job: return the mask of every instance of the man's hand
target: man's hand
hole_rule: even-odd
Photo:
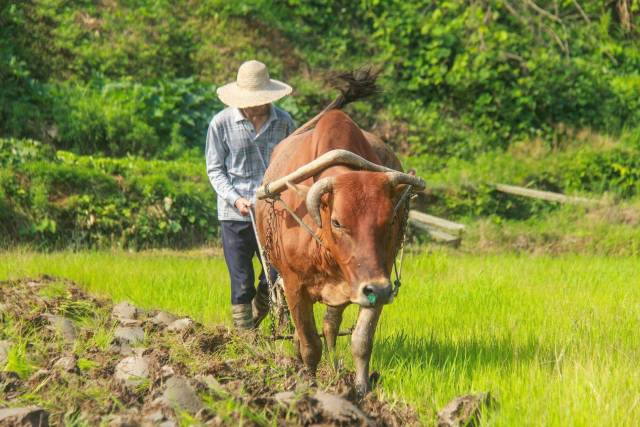
[[[246,199],[241,197],[241,198],[237,199],[235,203],[235,206],[243,217],[249,215],[249,211],[251,207],[251,203],[250,201]]]

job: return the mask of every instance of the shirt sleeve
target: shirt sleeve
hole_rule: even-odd
[[[291,134],[297,129],[297,125],[296,123],[291,116],[288,116],[288,124],[287,128],[286,135],[287,136]]]
[[[208,129],[206,141],[206,148],[205,153],[207,174],[212,185],[217,194],[232,206],[235,206],[235,202],[241,197],[231,184],[227,171],[225,163],[225,159],[229,153],[228,148],[222,139],[213,123],[211,123]]]

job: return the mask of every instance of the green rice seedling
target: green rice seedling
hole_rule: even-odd
[[[82,371],[89,371],[94,369],[100,366],[97,362],[84,358],[79,358],[77,361],[77,365],[81,372]]]
[[[65,414],[63,418],[64,425],[67,427],[89,427],[92,425],[82,418],[80,411],[72,411]]]
[[[110,328],[104,327],[98,328],[95,330],[90,342],[97,347],[100,351],[106,351],[109,347],[113,341],[115,327],[113,326]]]
[[[31,373],[35,371],[37,367],[29,358],[27,352],[27,346],[28,344],[26,340],[19,340],[11,346],[7,355],[7,359],[3,371],[14,372],[22,379],[28,378]]]
[[[76,320],[95,316],[97,307],[92,302],[83,300],[77,301],[69,300],[65,300],[60,303],[58,308],[61,315]]]
[[[57,299],[68,298],[70,295],[66,284],[59,282],[55,282],[47,284],[40,289],[38,293],[42,297],[50,299]]]
[[[135,393],[141,395],[143,395],[148,390],[149,390],[151,384],[149,379],[147,378],[131,377],[137,381],[137,383],[134,388]]]
[[[199,422],[196,418],[191,415],[186,411],[176,411],[176,414],[178,419],[179,425],[183,426],[184,425],[186,426],[197,425],[200,423]]]

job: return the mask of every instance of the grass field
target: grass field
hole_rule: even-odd
[[[437,251],[429,254],[414,254],[406,258],[403,286],[396,301],[384,310],[374,351],[373,368],[381,372],[382,382],[376,391],[389,399],[404,399],[417,407],[426,423],[433,420],[435,412],[455,396],[474,391],[491,391],[499,404],[488,412],[483,425],[615,426],[636,425],[640,415],[640,274],[639,258],[613,258],[582,256],[534,257],[511,255],[479,256]],[[117,301],[125,299],[145,308],[161,308],[190,316],[205,323],[229,322],[229,289],[227,273],[221,256],[195,252],[60,252],[47,254],[24,251],[0,252],[0,279],[49,274],[72,279],[94,294],[109,296]],[[343,358],[349,366],[348,340],[342,339],[339,347]],[[355,312],[352,306],[344,326],[351,326]]]

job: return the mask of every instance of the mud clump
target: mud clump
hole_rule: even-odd
[[[314,382],[305,375],[303,366],[280,345],[254,333],[239,335],[222,326],[206,327],[188,318],[157,310],[145,311],[126,301],[113,305],[110,301],[91,297],[69,280],[44,276],[40,278],[0,282],[0,289],[3,299],[0,321],[0,390],[5,408],[0,410],[0,424],[35,419],[55,425],[78,424],[120,426],[170,426],[198,424],[207,425],[382,425],[397,426],[418,424],[417,416],[411,408],[397,402],[389,404],[369,393],[362,402],[355,399],[353,373],[345,370],[322,369]]]
[[[49,415],[44,409],[34,406],[30,406],[28,407],[21,407],[0,409],[0,425],[13,426],[26,426],[45,427],[49,425]]]
[[[479,425],[483,410],[495,404],[494,400],[489,393],[478,393],[460,396],[450,401],[442,410],[438,412],[438,427],[462,427],[467,426],[471,427]]]

